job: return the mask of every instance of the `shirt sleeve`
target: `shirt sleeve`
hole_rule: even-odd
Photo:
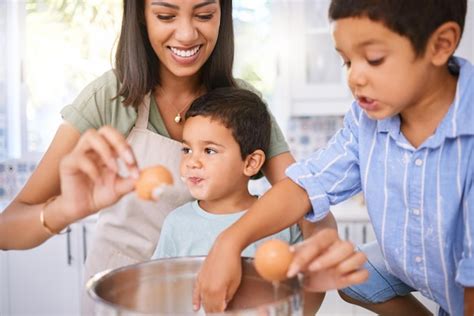
[[[359,125],[354,111],[349,111],[344,118],[344,125],[328,143],[327,147],[319,150],[311,155],[308,159],[295,163],[289,167],[286,171],[287,176],[306,191],[310,199],[313,209],[305,216],[308,221],[317,221],[322,219],[328,214],[330,205],[333,205],[345,200],[361,191],[360,171],[359,167],[358,144],[358,131]]]
[[[165,218],[159,239],[158,244],[153,255],[151,259],[155,259],[168,258],[177,257],[177,253],[172,232],[173,234],[173,226],[171,222]]]
[[[119,83],[113,71],[108,71],[85,87],[71,104],[64,107],[61,111],[62,118],[74,126],[81,134],[90,129],[98,129],[105,125],[111,125],[124,135],[128,135],[129,131],[133,126],[137,116],[135,109],[131,106],[126,107],[122,103],[122,97],[118,97]]]
[[[474,166],[470,167],[471,174],[465,193],[462,206],[463,210],[464,235],[463,242],[463,251],[462,258],[459,263],[457,271],[456,280],[457,283],[464,287],[474,287],[474,211],[474,203],[473,174]]]

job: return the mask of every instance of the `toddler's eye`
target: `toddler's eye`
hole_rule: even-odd
[[[381,58],[377,59],[367,60],[368,63],[372,66],[376,66],[380,65],[384,62],[384,58]]]
[[[182,147],[181,150],[184,155],[191,153],[191,149],[187,147]]]
[[[205,153],[211,155],[216,154],[217,152],[217,151],[211,148],[205,148]]]

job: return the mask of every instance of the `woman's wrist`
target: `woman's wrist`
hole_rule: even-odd
[[[64,207],[62,197],[63,196],[59,195],[51,198],[46,202],[42,205],[40,213],[40,222],[46,232],[51,235],[59,234],[63,230],[68,226],[75,221],[75,219],[69,218],[64,211]]]

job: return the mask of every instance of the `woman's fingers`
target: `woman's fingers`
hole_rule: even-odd
[[[80,172],[84,174],[93,181],[97,183],[101,182],[101,176],[100,167],[96,163],[95,159],[92,159],[91,155],[81,154],[83,155],[75,154],[66,155],[62,160],[60,168],[65,171],[69,174],[74,174]]]
[[[119,158],[124,161],[132,178],[137,179],[139,174],[136,159],[130,146],[122,135],[115,129],[109,126],[105,126],[97,130],[87,130],[81,138],[76,146],[75,151],[79,153],[85,153],[92,152],[96,153],[102,162],[112,171],[116,173],[118,172],[118,167],[116,159]]]
[[[135,189],[135,180],[130,178],[119,178],[116,180],[115,191],[121,196]]]
[[[97,154],[100,159],[111,171],[116,172],[118,171],[116,160],[117,154],[106,138],[101,135],[98,131],[93,130],[89,130],[84,134],[84,138],[82,142],[80,147],[83,151],[87,152],[91,151]]]
[[[115,129],[109,126],[105,126],[98,130],[98,133],[104,137],[111,145],[114,149],[117,154],[127,165],[129,169],[133,168],[137,169],[137,162],[132,149],[129,144],[123,136]]]

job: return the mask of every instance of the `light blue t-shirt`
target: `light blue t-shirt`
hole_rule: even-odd
[[[425,296],[437,302],[446,311],[453,315],[463,315],[463,287],[474,287],[474,190],[473,186],[474,170],[474,67],[467,60],[455,58],[460,70],[454,102],[436,130],[420,147],[414,148],[406,139],[400,129],[399,115],[378,121],[370,119],[355,101],[344,119],[344,127],[332,138],[327,147],[315,153],[307,159],[290,166],[286,172],[291,179],[305,189],[312,203],[313,211],[306,216],[309,220],[320,220],[325,216],[330,207],[363,190],[370,218],[389,271],[408,285],[418,290]]]
[[[244,215],[245,211],[229,214],[213,214],[206,211],[201,208],[197,201],[191,201],[174,210],[165,218],[157,247],[151,259],[190,256],[206,256],[210,250],[215,240],[220,233]],[[260,240],[250,245],[242,252],[242,256],[249,257],[253,257],[258,245],[265,240],[270,239],[280,239],[292,244],[302,241],[302,235],[298,225],[294,225],[289,228],[283,230],[278,233]]]

